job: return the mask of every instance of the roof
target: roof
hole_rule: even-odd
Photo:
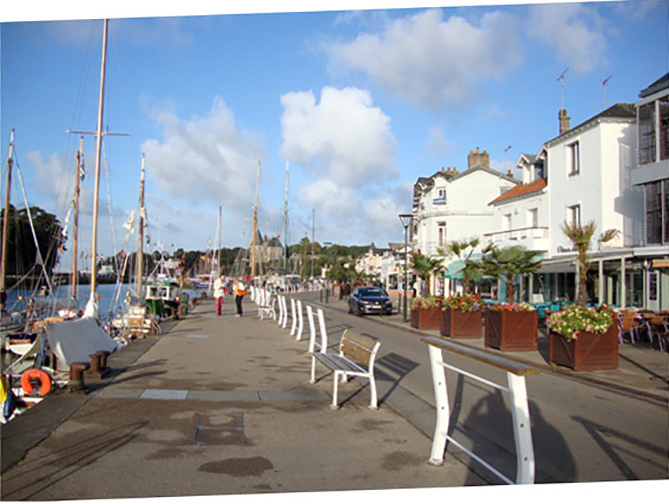
[[[664,89],[669,88],[669,73],[667,73],[649,86],[645,89],[640,92],[639,95],[640,98],[645,98],[658,92]]]
[[[526,184],[518,184],[490,202],[489,205],[496,204],[508,200],[522,197],[542,191],[543,189],[547,187],[547,180],[544,178],[539,178],[533,182]]]
[[[494,175],[507,180],[511,182],[518,183],[518,180],[512,176],[482,165],[477,165],[466,170],[453,177],[452,176],[452,180],[456,180],[474,172],[481,171]]]
[[[578,130],[597,123],[604,119],[624,119],[631,120],[636,119],[636,109],[634,104],[620,103],[612,106],[602,112],[565,132],[558,136],[548,141],[545,145],[550,144],[560,139],[569,135]]]

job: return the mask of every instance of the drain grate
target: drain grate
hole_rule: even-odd
[[[230,420],[227,425],[213,427],[202,424],[202,416],[198,413],[193,440],[193,445],[206,446],[237,445],[246,445],[246,440],[244,426],[244,416],[240,413],[229,414]]]

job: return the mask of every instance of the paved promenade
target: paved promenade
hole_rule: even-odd
[[[399,387],[377,411],[368,410],[369,392],[365,382],[352,381],[340,387],[340,400],[352,396],[340,410],[330,410],[332,376],[327,376],[315,385],[308,383],[310,362],[307,352],[308,340],[297,341],[273,321],[258,319],[254,303],[245,301],[246,317],[234,318],[232,304],[226,304],[224,317],[215,317],[213,302],[205,301],[181,321],[166,324],[163,336],[139,340],[109,357],[111,373],[103,379],[87,378],[89,394],[53,394],[39,405],[2,428],[2,500],[43,500],[256,494],[348,490],[457,487],[488,485],[464,464],[448,454],[442,467],[427,465],[432,434],[419,425],[434,425],[434,410]],[[619,370],[578,374],[548,365],[544,337],[540,337],[540,352],[503,353],[505,357],[535,365],[544,372],[557,373],[657,403],[668,403],[669,354],[640,346],[622,345]],[[345,302],[331,299],[325,304],[317,292],[301,296],[334,310],[347,311]],[[410,329],[398,313],[389,317],[372,317],[376,322]],[[482,339],[462,343],[483,349]],[[383,387],[393,385],[379,381],[379,396],[384,397]]]
[[[486,484],[452,456],[441,467],[427,465],[432,440],[387,405],[375,411],[368,409],[369,393],[365,383],[352,381],[340,388],[340,400],[360,389],[340,410],[330,410],[332,379],[329,375],[315,385],[308,383],[310,364],[306,340],[298,342],[274,322],[258,319],[254,304],[245,301],[246,317],[234,318],[230,303],[224,316],[215,318],[213,303],[204,302],[162,336],[137,341],[109,357],[112,373],[103,379],[86,381],[92,392],[85,395],[55,394],[2,428],[2,500],[44,500],[149,497],[446,487]]]

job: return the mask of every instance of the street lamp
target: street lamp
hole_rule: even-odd
[[[407,292],[408,270],[408,229],[412,222],[413,218],[413,214],[400,214],[399,218],[404,228],[405,234],[404,279],[403,285],[404,289],[403,312],[403,322],[406,323],[408,319],[407,318]]]

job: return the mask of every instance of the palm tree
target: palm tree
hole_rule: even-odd
[[[444,271],[443,258],[434,258],[414,252],[413,251],[412,256],[413,267],[417,272],[419,277],[423,280],[422,285],[422,290],[421,295],[424,297],[430,294],[430,279],[435,274]]]
[[[592,238],[596,229],[596,223],[592,220],[584,225],[575,223],[570,224],[565,220],[561,226],[563,232],[572,243],[577,252],[579,265],[578,270],[578,280],[577,305],[583,307],[587,307],[586,290],[586,284],[589,265],[589,252]],[[600,234],[598,241],[600,245],[612,240],[620,234],[619,230],[613,229],[609,229]]]
[[[541,266],[542,262],[538,257],[541,253],[529,250],[522,246],[517,245],[499,249],[495,248],[490,249],[488,254],[484,257],[482,263],[484,272],[492,276],[505,276],[506,282],[506,303],[513,303],[515,295],[514,288],[514,280],[516,275],[536,272]]]
[[[472,254],[474,253],[480,242],[479,238],[473,238],[468,240],[454,241],[449,244],[446,251],[440,250],[441,255],[448,255],[452,254],[456,255],[463,264],[461,271],[463,275],[463,289],[465,294],[471,292],[471,283],[474,278],[481,275],[482,271],[480,262],[471,259]],[[482,252],[486,252],[490,249],[490,245]]]

